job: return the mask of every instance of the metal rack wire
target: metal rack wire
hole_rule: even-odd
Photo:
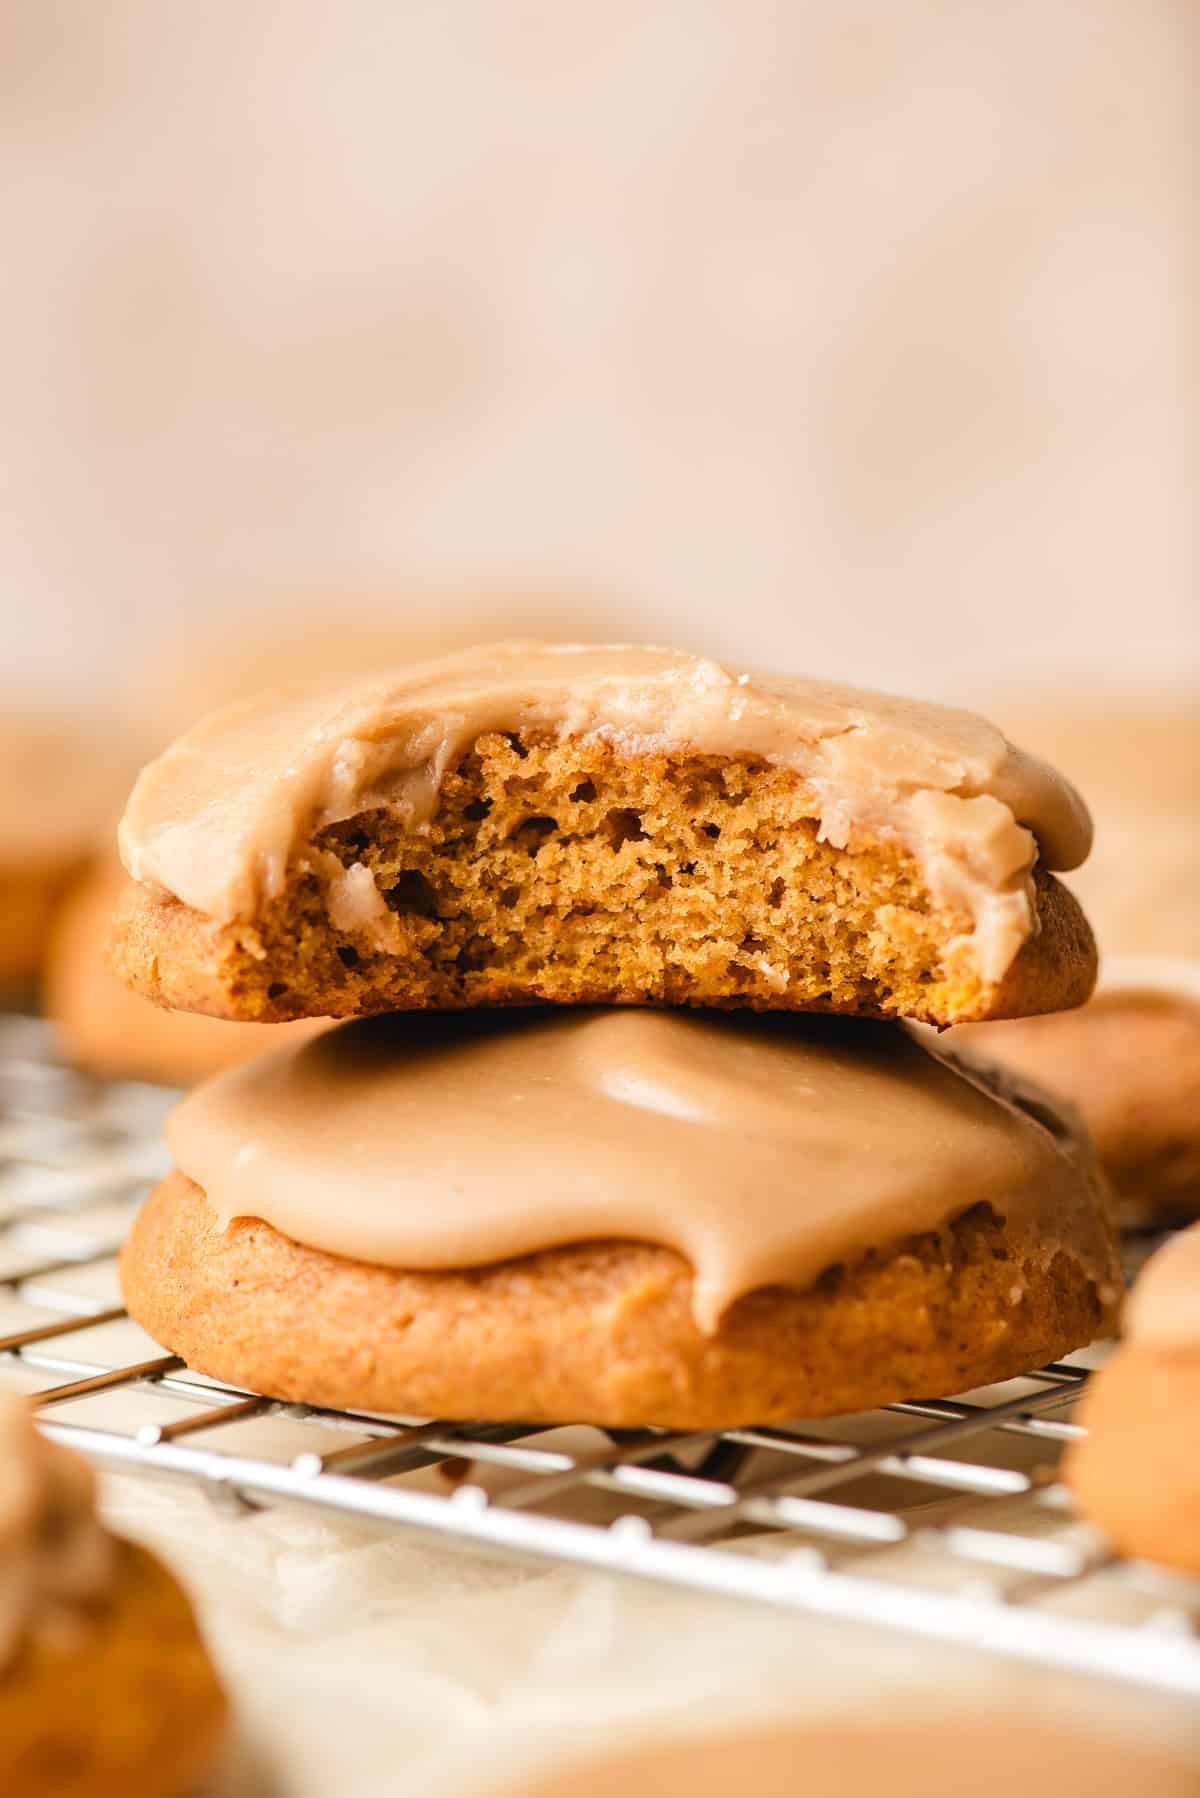
[[[1079,1429],[1070,1414],[1087,1377],[1086,1356],[977,1393],[816,1424],[695,1434],[459,1424],[283,1405],[197,1376],[145,1337],[121,1309],[114,1257],[138,1203],[165,1165],[159,1125],[174,1095],[155,1086],[95,1083],[62,1064],[45,1023],[0,1017],[0,1387],[36,1394],[44,1429],[104,1463],[197,1481],[214,1499],[240,1510],[286,1503],[320,1507],[388,1528],[410,1526],[456,1542],[583,1564],[810,1613],[851,1619],[1178,1693],[1200,1696],[1200,1585],[1142,1564],[1117,1562],[1075,1517],[1054,1472],[1058,1452]]]

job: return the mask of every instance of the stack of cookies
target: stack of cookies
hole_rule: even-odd
[[[259,1024],[325,1016],[351,1021],[214,1078],[183,1101],[168,1127],[176,1168],[143,1210],[122,1260],[129,1309],[159,1341],[209,1375],[288,1399],[414,1415],[705,1429],[842,1412],[1004,1379],[1085,1344],[1110,1324],[1121,1286],[1108,1193],[1077,1125],[1034,1087],[943,1054],[929,1030],[1078,1006],[1093,987],[1096,954],[1086,919],[1053,874],[1087,855],[1089,818],[1071,787],[976,716],[808,680],[749,674],[669,650],[508,642],[321,691],[238,704],[191,730],[140,776],[120,833],[131,884],[116,922],[113,963],[135,988],[166,1005]]]

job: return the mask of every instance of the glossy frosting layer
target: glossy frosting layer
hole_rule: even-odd
[[[115,1544],[98,1520],[94,1508],[94,1481],[89,1466],[79,1457],[46,1440],[36,1430],[29,1405],[19,1398],[0,1397],[0,1674],[31,1631],[43,1639],[69,1641],[80,1610],[102,1598],[112,1583]]]
[[[123,859],[132,876],[221,922],[253,919],[282,886],[313,831],[383,804],[417,831],[436,811],[441,780],[476,737],[490,731],[546,731],[560,738],[601,736],[626,752],[677,751],[759,758],[796,770],[810,784],[825,837],[841,847],[859,830],[898,841],[917,857],[934,897],[971,915],[983,978],[998,980],[1033,927],[1030,872],[1037,855],[1050,868],[1070,868],[1084,859],[1090,846],[1090,819],[1076,792],[1052,770],[1011,746],[997,729],[972,714],[811,680],[747,674],[676,651],[634,646],[591,647],[516,641],[489,645],[330,690],[270,697],[221,711],[191,731],[142,773],[120,826]]]
[[[407,1015],[356,1022],[213,1079],[185,1099],[168,1122],[168,1139],[179,1168],[203,1188],[222,1220],[258,1216],[300,1242],[348,1257],[408,1269],[467,1268],[588,1240],[646,1240],[676,1249],[695,1269],[693,1304],[699,1327],[711,1332],[734,1299],[762,1285],[806,1286],[834,1263],[940,1226],[977,1203],[1026,1225],[1050,1258],[1065,1242],[1102,1284],[1115,1278],[1103,1208],[1070,1140],[899,1028],[851,1020],[659,1012],[638,1009]]]
[[[1136,1281],[1125,1307],[1124,1323],[1125,1337],[1141,1346],[1200,1349],[1200,1223],[1179,1232],[1152,1255]]]

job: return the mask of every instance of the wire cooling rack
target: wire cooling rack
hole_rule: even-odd
[[[1087,1377],[1086,1355],[959,1399],[909,1403],[827,1423],[697,1434],[461,1424],[283,1405],[194,1374],[142,1333],[121,1309],[114,1258],[139,1202],[165,1166],[160,1123],[174,1095],[156,1086],[91,1081],[62,1064],[45,1023],[13,1015],[0,1018],[0,1387],[35,1394],[46,1432],[107,1464],[190,1479],[234,1510],[295,1503],[490,1549],[559,1559],[805,1612],[869,1623],[1176,1693],[1200,1696],[1200,1585],[1143,1564],[1117,1561],[1074,1515],[1055,1473],[1061,1447],[1080,1431],[1070,1415]]]

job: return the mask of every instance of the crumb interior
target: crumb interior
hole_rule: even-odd
[[[820,840],[816,796],[796,772],[759,761],[686,754],[623,755],[602,739],[557,739],[494,733],[481,736],[445,778],[435,819],[417,832],[383,806],[324,829],[307,846],[283,894],[243,938],[235,983],[248,1016],[258,1000],[262,1015],[351,1015],[383,1010],[549,1001],[780,1007],[943,1018],[976,1005],[981,987],[972,956],[961,951],[972,921],[935,905],[911,855],[863,834],[843,851]],[[339,880],[339,863],[362,887],[365,869],[382,900],[374,920],[338,929],[329,912],[330,873]]]

